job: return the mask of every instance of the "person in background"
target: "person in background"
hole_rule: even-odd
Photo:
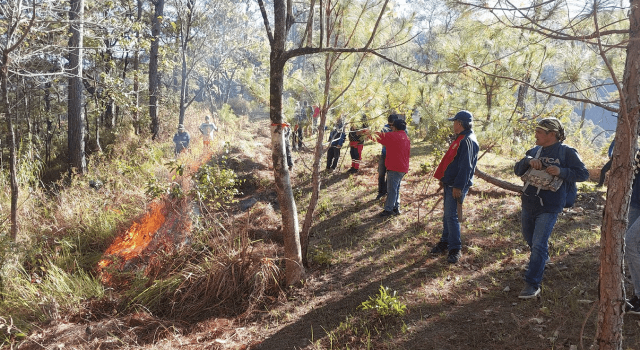
[[[211,121],[211,117],[210,116],[206,116],[205,118],[205,122],[200,125],[199,127],[199,131],[201,132],[203,139],[203,145],[206,147],[210,147],[214,137],[214,131],[218,131],[218,129],[215,124]]]
[[[349,135],[350,157],[351,155],[352,163],[351,168],[346,172],[351,173],[358,173],[360,164],[362,157],[362,152],[364,144],[364,136],[357,134],[357,127],[354,125],[352,125]],[[362,121],[361,129],[365,129],[368,128],[366,115],[362,115],[361,121]]]
[[[314,105],[313,108],[312,123],[313,127],[312,132],[314,134],[317,132],[318,118],[320,114],[320,108],[316,105]]]
[[[532,185],[525,186],[521,195],[522,206],[521,221],[523,237],[531,250],[528,267],[525,273],[525,286],[518,297],[522,299],[536,298],[541,292],[540,286],[548,257],[548,242],[558,215],[565,206],[571,185],[575,186],[575,182],[586,181],[589,177],[589,173],[576,150],[562,143],[565,139],[564,129],[560,121],[555,118],[545,118],[538,122],[535,131],[536,147],[527,151],[525,157],[516,163],[514,169],[515,176],[523,176],[530,167],[537,170],[544,170],[547,174],[558,177],[563,180],[562,185],[555,191],[542,189]]]
[[[346,137],[342,120],[342,118],[339,118],[335,126],[330,133],[328,141],[329,145],[327,152],[327,163],[326,170],[330,171],[336,169],[338,162],[341,148],[344,142]]]
[[[470,112],[463,110],[447,120],[453,121],[453,129],[456,137],[443,157],[433,176],[439,180],[444,190],[444,203],[443,230],[440,240],[431,251],[433,255],[448,252],[447,262],[456,264],[461,257],[461,250],[462,246],[461,239],[460,223],[462,211],[462,204],[469,189],[473,182],[479,147],[476,137],[472,129],[473,117]]]
[[[611,142],[611,143],[608,150],[608,156],[609,160],[608,161],[601,169],[599,181],[596,187],[602,187],[604,184],[606,173],[610,170],[612,162],[612,153],[614,148],[615,140]]]
[[[640,315],[640,220],[636,220],[640,215],[640,149],[635,154],[635,161],[634,178],[632,186],[632,191],[628,216],[628,228],[625,234],[625,260],[628,266],[632,284],[633,284],[634,293],[631,298],[626,300],[625,312],[631,314],[636,314]]]
[[[385,165],[386,157],[386,147],[383,145],[378,165],[378,194],[375,200],[380,200],[383,196],[387,195],[387,187],[386,176],[387,170]],[[396,119],[398,119],[397,114],[393,113],[388,116],[388,123],[382,128],[381,133],[390,132],[391,130],[391,126]]]
[[[190,135],[186,130],[183,124],[179,124],[176,135],[174,133],[173,141],[175,145],[175,154],[176,156],[188,148],[190,143]]]
[[[302,150],[303,140],[303,130],[305,123],[306,113],[304,107],[300,106],[299,102],[296,102],[296,105],[294,117],[294,125],[292,137],[293,141],[293,150]]]
[[[402,179],[409,169],[410,149],[410,141],[406,131],[406,122],[401,119],[395,119],[391,125],[389,132],[376,132],[375,135],[370,135],[370,137],[386,147],[386,151],[385,166],[387,170],[387,197],[385,202],[383,211],[378,215],[384,217],[401,214],[400,207],[400,188]],[[359,133],[367,132],[365,131]]]
[[[291,136],[291,129],[289,125],[287,124],[286,123],[283,131],[284,133],[285,149],[287,165],[290,172],[291,171],[294,164],[292,159],[291,148],[291,144],[290,140]]]

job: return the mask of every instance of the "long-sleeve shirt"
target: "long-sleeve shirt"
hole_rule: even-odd
[[[212,141],[214,136],[213,132],[218,130],[218,129],[214,123],[208,122],[209,123],[205,122],[206,123],[202,123],[199,127],[199,130],[203,136],[203,140],[206,141]]]
[[[386,147],[385,167],[389,170],[398,172],[407,173],[409,169],[410,149],[410,141],[405,131],[394,131],[392,132],[380,132],[376,133],[378,142]]]
[[[473,176],[475,171],[479,146],[475,135],[471,129],[462,131],[450,146],[448,150],[443,157],[434,175],[438,179],[445,185],[448,185],[462,190],[470,187],[473,183]]]
[[[179,132],[175,134],[173,138],[173,142],[175,143],[175,152],[178,153],[185,149],[189,147],[190,141],[190,136],[188,132],[184,131],[185,132]]]
[[[558,191],[542,190],[538,191],[538,188],[534,186],[528,186],[522,196],[522,200],[544,212],[549,213],[560,213],[565,206],[568,187],[570,183],[581,182],[589,179],[589,173],[579,156],[576,150],[559,142],[543,148],[538,158],[542,163],[544,167],[552,166],[556,166],[560,168],[560,174],[557,176],[564,180]],[[523,176],[530,167],[530,161],[535,158],[539,145],[526,152],[526,156],[515,164],[514,173],[519,176]]]

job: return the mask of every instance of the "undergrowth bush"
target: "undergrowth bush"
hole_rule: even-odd
[[[396,295],[396,291],[391,292],[390,288],[380,285],[379,292],[376,296],[370,296],[368,300],[361,303],[361,305],[357,308],[367,311],[369,310],[375,312],[379,317],[396,316],[404,316],[407,310],[406,304],[402,303]]]
[[[221,165],[215,164],[206,164],[200,167],[193,177],[194,185],[191,194],[201,202],[211,204],[216,210],[238,201],[235,198],[239,193],[238,187],[241,181],[233,170],[224,167],[224,161]]]
[[[198,241],[179,254],[180,258],[166,257],[166,263],[160,262],[155,265],[163,269],[148,287],[145,279],[139,279],[127,293],[129,307],[136,308],[141,306],[157,315],[194,320],[213,314],[224,315],[247,315],[257,306],[281,294],[280,286],[283,274],[271,257],[275,255],[274,246],[250,240],[247,234],[248,228],[242,218],[233,219],[227,218],[221,221],[208,217],[204,220],[214,220],[210,224],[212,229],[193,234]],[[247,219],[253,214],[246,213]]]

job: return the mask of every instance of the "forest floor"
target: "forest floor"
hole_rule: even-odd
[[[18,349],[412,349],[581,349],[590,347],[596,333],[598,292],[599,238],[605,192],[594,190],[593,181],[581,186],[577,204],[560,215],[551,238],[550,258],[544,275],[541,297],[530,300],[518,299],[529,254],[520,232],[520,201],[517,194],[496,187],[477,178],[464,204],[462,259],[456,264],[447,264],[446,255],[432,255],[428,253],[438,241],[441,231],[442,204],[436,183],[424,169],[434,162],[427,144],[418,140],[412,140],[411,171],[404,178],[401,189],[402,215],[380,219],[383,200],[376,200],[379,145],[367,143],[360,172],[353,175],[345,173],[351,164],[347,149],[343,149],[338,170],[322,173],[323,182],[310,243],[311,264],[303,285],[286,291],[286,296],[243,318],[212,318],[194,323],[160,319],[145,313],[107,317],[94,321],[73,322],[68,319],[35,330]],[[236,154],[238,170],[248,172],[265,182],[272,181],[269,135],[264,123],[254,123],[253,155]],[[295,165],[291,175],[301,223],[309,201],[312,149],[294,152]],[[359,307],[363,302],[378,296],[381,285],[396,293],[397,300],[407,306],[406,315],[382,317]],[[513,159],[498,159],[488,154],[478,162],[482,170],[503,180],[520,183],[512,173]],[[640,317],[625,315],[623,349],[640,349]],[[273,186],[245,186],[243,199],[252,198],[272,205],[277,210],[277,202]],[[252,170],[256,163],[264,163],[257,170]]]

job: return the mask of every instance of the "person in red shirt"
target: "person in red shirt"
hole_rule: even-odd
[[[390,126],[392,132],[375,132],[370,137],[386,147],[386,156],[385,161],[387,180],[387,197],[385,202],[384,209],[378,216],[384,217],[401,214],[399,208],[400,202],[400,187],[402,179],[409,169],[410,147],[410,141],[406,132],[406,122],[401,119],[396,119]]]

